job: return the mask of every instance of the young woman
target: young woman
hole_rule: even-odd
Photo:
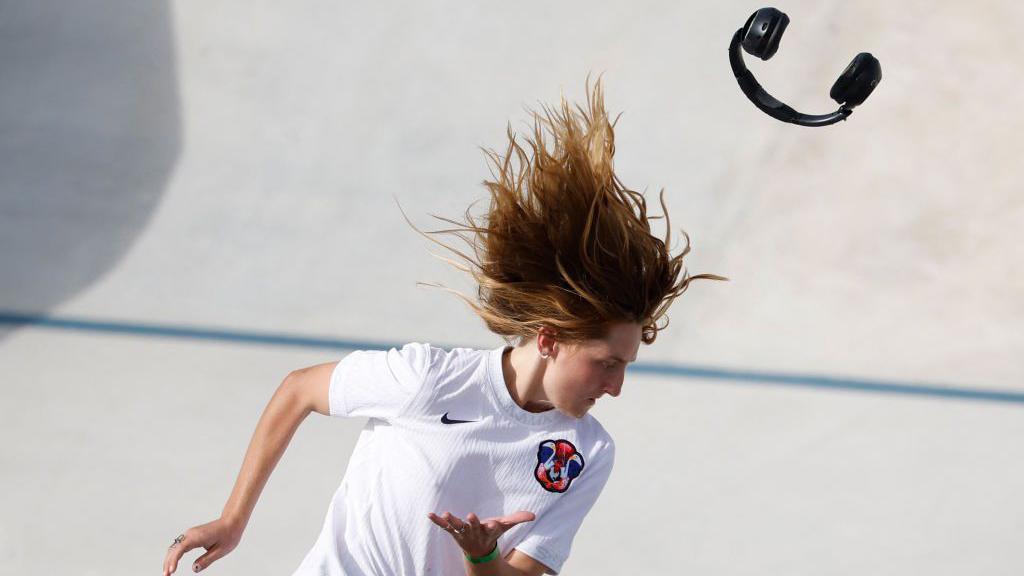
[[[232,493],[219,519],[189,529],[175,540],[164,560],[164,575],[173,573],[183,553],[201,546],[208,551],[193,563],[198,572],[236,547],[260,493],[296,428],[311,411],[330,416],[368,417],[317,540],[293,576],[434,575],[556,575],[569,555],[575,534],[604,487],[614,464],[615,446],[609,434],[588,411],[601,397],[620,395],[626,364],[635,360],[640,343],[652,344],[672,301],[696,278],[723,279],[714,275],[689,276],[683,265],[689,239],[680,254],[670,255],[668,214],[664,240],[652,235],[643,195],[625,188],[612,171],[613,125],[607,118],[599,79],[592,93],[587,82],[587,109],[561,102],[560,109],[535,113],[529,156],[510,131],[506,155],[486,151],[493,164],[489,210],[480,222],[467,210],[465,223],[444,219],[458,227],[426,234],[452,233],[472,247],[472,256],[443,244],[467,263],[451,262],[474,277],[479,286],[476,300],[457,293],[507,345],[488,350],[445,349],[417,342],[386,351],[356,351],[339,361],[294,371],[283,381],[260,419]]]

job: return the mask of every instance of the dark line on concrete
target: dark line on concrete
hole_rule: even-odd
[[[723,380],[733,382],[805,387],[890,394],[897,394],[1024,404],[1024,393],[1006,390],[977,389],[918,383],[906,383],[812,375],[736,370],[684,365],[648,362],[638,362],[628,368],[629,373],[700,379]],[[134,322],[101,321],[88,319],[0,311],[0,325],[28,326],[67,330],[178,338],[184,339],[342,350],[386,350],[403,344],[249,331],[177,326]],[[449,349],[457,346],[434,344]]]
[[[1024,393],[1007,390],[965,388],[923,383],[910,383],[801,374],[761,372],[652,363],[638,363],[630,368],[631,372],[701,379],[712,379],[743,383],[750,383],[858,391],[876,393],[913,395],[1024,404]]]

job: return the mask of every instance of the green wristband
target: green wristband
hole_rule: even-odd
[[[467,560],[474,564],[485,563],[495,559],[499,555],[499,551],[498,547],[496,543],[493,551],[487,555],[482,557],[476,558],[472,557],[467,553],[465,556]]]

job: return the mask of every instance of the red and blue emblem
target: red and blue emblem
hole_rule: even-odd
[[[570,441],[562,439],[557,440],[546,440],[540,443],[537,456],[538,462],[535,472],[535,477],[544,489],[551,492],[562,493],[568,489],[572,481],[580,475],[584,467],[585,463],[582,455]]]

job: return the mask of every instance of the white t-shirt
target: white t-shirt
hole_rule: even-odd
[[[410,343],[397,350],[353,352],[337,364],[331,379],[329,397],[330,415],[369,418],[356,444],[342,482],[332,498],[320,535],[293,576],[465,575],[463,552],[450,534],[431,522],[426,513],[450,512],[463,520],[470,511],[482,520],[523,510],[533,512],[537,519],[517,525],[499,537],[498,544],[503,557],[515,548],[547,566],[550,574],[557,574],[570,552],[574,536],[605,485],[614,463],[614,443],[603,427],[589,414],[578,420],[554,409],[541,413],[529,413],[514,403],[505,384],[502,368],[504,346],[490,350],[458,348],[449,351],[423,343]]]

